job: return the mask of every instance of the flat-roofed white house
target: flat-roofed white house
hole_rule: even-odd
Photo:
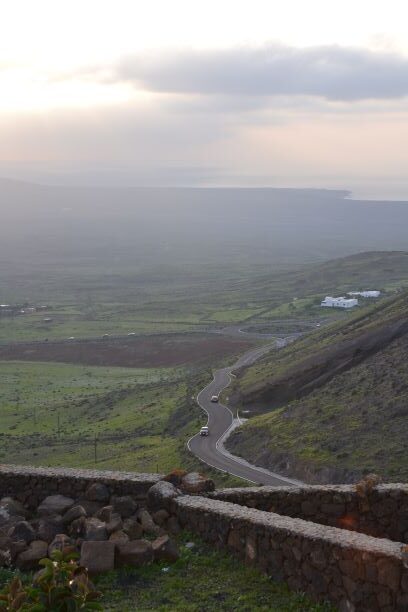
[[[350,296],[360,296],[366,298],[377,298],[380,296],[381,292],[377,290],[367,290],[369,291],[352,292],[348,292],[349,297]]]
[[[321,304],[322,307],[341,308],[350,308],[354,307],[358,305],[358,299],[354,298],[347,298],[343,296],[337,297],[326,296],[322,301]]]

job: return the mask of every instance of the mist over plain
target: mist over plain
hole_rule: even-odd
[[[408,204],[403,202],[362,201],[350,199],[348,192],[312,189],[158,188],[107,188],[43,186],[2,179],[0,183],[1,191],[0,260],[2,269],[6,264],[15,272],[33,270],[45,272],[63,263],[79,272],[91,266],[103,273],[135,272],[162,265],[181,269],[197,264],[236,265],[249,264],[284,268],[300,262],[317,261],[368,250],[403,250],[406,246],[406,228],[408,224]]]

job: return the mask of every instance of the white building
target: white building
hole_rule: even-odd
[[[322,307],[341,308],[350,308],[354,307],[358,305],[358,299],[354,298],[336,297],[326,296],[324,300],[320,303]]]
[[[368,290],[370,291],[350,292],[349,291],[348,295],[353,296],[360,296],[366,298],[377,298],[380,296],[381,292],[377,290]]]

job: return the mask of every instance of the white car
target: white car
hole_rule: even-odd
[[[215,403],[219,401],[219,399],[217,395],[213,395],[211,398],[211,402]]]
[[[200,436],[208,436],[209,434],[209,430],[208,426],[202,426],[200,430]]]

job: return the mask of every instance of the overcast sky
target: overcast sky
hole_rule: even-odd
[[[408,162],[408,8],[403,0],[203,0],[0,0],[0,175],[46,168],[51,172],[75,173],[106,169],[131,181],[161,184],[235,184],[361,188],[371,195],[408,197],[404,176]]]

